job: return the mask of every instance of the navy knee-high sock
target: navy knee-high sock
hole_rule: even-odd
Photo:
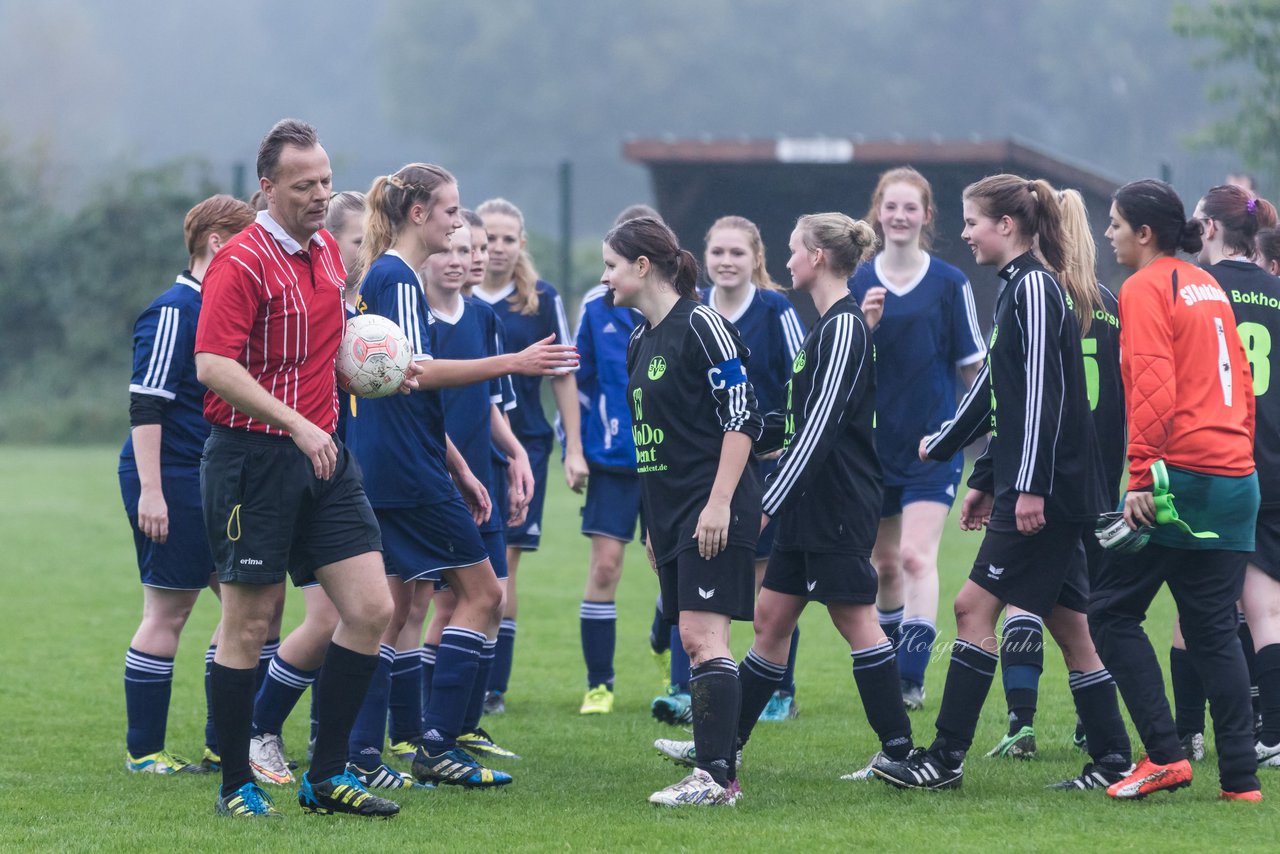
[[[204,686],[206,701],[205,746],[215,754],[219,754],[216,731],[213,720],[212,703],[211,670],[216,654],[217,644],[211,644],[207,649],[205,656]]]
[[[1115,683],[1106,668],[1090,672],[1073,672],[1069,674],[1069,682],[1079,719],[1083,726],[1090,754],[1095,764],[1115,770],[1127,770],[1131,763],[1131,747],[1124,721],[1120,712]]]
[[[663,617],[662,602],[661,594],[659,594],[655,605],[655,610],[649,637],[651,649],[658,654],[667,651],[670,647],[670,635],[672,624]]]
[[[410,650],[396,651],[391,670],[388,703],[388,723],[389,739],[393,744],[404,742],[417,743],[422,731],[423,693],[422,685],[423,673],[421,648],[416,646]]]
[[[1038,684],[1043,668],[1043,624],[1040,618],[1032,614],[1024,613],[1005,617],[1000,648],[1000,661],[1009,717],[1008,735],[1014,735],[1025,726],[1033,726],[1038,700]]]
[[[385,742],[391,674],[396,654],[393,646],[381,643],[375,668],[367,687],[363,702],[354,721],[349,738],[348,761],[365,770],[375,770],[382,764],[381,754]]]
[[[464,718],[461,732],[465,733],[477,731],[483,711],[484,701],[496,656],[496,638],[485,640],[478,663],[477,672]]]
[[[420,655],[422,663],[421,708],[425,719],[425,711],[429,704],[432,683],[438,651],[438,645],[424,643],[420,651]],[[420,726],[420,732],[425,730],[425,726]]]
[[[127,717],[127,730],[126,741],[129,754],[137,759],[164,749],[173,677],[174,659],[142,653],[130,647],[126,654],[124,681]]]
[[[692,669],[690,687],[693,728],[697,767],[706,772],[721,786],[727,786],[736,775],[734,756],[735,725],[739,719],[741,698],[737,664],[730,658],[722,657],[708,660]]]
[[[322,782],[343,772],[348,759],[350,736],[375,672],[381,665],[381,656],[377,654],[361,654],[330,641],[325,658],[313,689],[317,730],[312,762],[306,777],[313,783]],[[385,724],[384,708],[381,719]]]
[[[258,689],[255,699],[252,731],[254,735],[265,733],[280,734],[283,730],[283,724],[307,689],[312,686],[319,673],[318,669],[309,671],[303,670],[288,663],[277,653],[269,663],[267,676]]]
[[[868,721],[881,742],[883,752],[892,759],[903,759],[912,749],[911,725],[901,698],[900,676],[893,644],[886,639],[873,647],[851,651],[853,674]],[[904,631],[903,640],[908,639]]]
[[[595,602],[583,601],[580,606],[580,634],[582,649],[587,671],[587,688],[605,685],[612,691],[614,683],[614,657],[615,653],[617,612],[615,602]]]
[[[259,661],[255,679],[255,693],[261,689],[263,683],[267,677],[270,663],[278,651],[281,639],[278,637],[266,641],[263,646],[259,656]]]
[[[673,624],[670,633],[670,646],[671,658],[670,662],[671,684],[676,691],[685,693],[689,692],[691,664],[680,637],[678,625]]]
[[[461,729],[479,668],[479,662],[486,640],[484,633],[449,625],[443,630],[434,672],[431,694],[424,716],[423,746],[429,754],[439,754],[453,749]]]
[[[937,723],[938,735],[929,751],[949,767],[958,769],[971,745],[979,716],[994,677],[997,661],[997,656],[968,641],[957,639],[953,648]]]
[[[495,658],[490,680],[489,689],[503,694],[507,692],[513,665],[514,649],[517,631],[517,622],[515,618],[503,618],[499,630],[495,652]]]
[[[897,645],[897,669],[901,680],[917,686],[923,686],[926,671],[932,652],[932,646],[936,638],[937,632],[933,621],[920,617],[914,617],[903,622],[899,630],[900,640]]]
[[[1203,684],[1195,669],[1188,650],[1171,647],[1169,661],[1175,711],[1176,728],[1179,738],[1196,733],[1203,733],[1205,726],[1205,709],[1207,698]]]
[[[900,640],[900,630],[905,609],[901,606],[895,609],[883,610],[877,607],[877,619],[886,636],[896,647]]]

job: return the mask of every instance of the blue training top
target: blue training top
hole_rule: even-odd
[[[207,389],[197,380],[194,353],[195,334],[202,301],[200,283],[185,270],[170,288],[154,300],[136,321],[133,333],[133,371],[129,387],[130,393],[157,397],[165,401],[162,426],[161,469],[172,467],[198,467],[211,428],[203,415],[203,399]],[[119,467],[123,471],[137,468],[131,434],[125,441],[120,456]]]
[[[584,294],[579,316],[576,338],[580,359],[577,381],[581,415],[584,456],[591,466],[634,474],[636,464],[634,440],[632,435],[631,408],[628,398],[627,347],[632,331],[644,319],[632,309],[609,305],[605,299],[608,289],[600,284]]]
[[[357,399],[347,426],[347,444],[361,466],[370,503],[375,508],[424,506],[449,500],[458,494],[445,466],[445,425],[442,393],[438,390],[419,390],[407,395],[397,394],[377,399]],[[432,359],[431,340],[428,328],[433,323],[417,273],[392,249],[373,262],[362,283],[357,307],[361,314],[375,314],[390,318],[399,325],[413,347],[416,361]]]
[[[950,482],[959,476],[964,461],[961,451],[946,463],[922,462],[917,458],[920,438],[935,432],[955,414],[958,391],[956,367],[977,363],[985,356],[986,349],[978,323],[971,287],[964,274],[952,265],[926,254],[924,264],[913,281],[900,288],[887,284],[881,274],[881,256],[857,269],[848,286],[859,304],[871,287],[886,287],[883,315],[873,334],[877,375],[881,378],[876,387],[876,446],[881,459],[886,486],[901,486],[912,483]]]
[[[507,347],[512,352],[517,352],[553,333],[556,337],[552,343],[565,344],[572,342],[562,302],[555,288],[545,281],[538,280],[535,286],[539,299],[538,311],[530,315],[521,314],[508,300],[515,291],[514,281],[496,294],[488,294],[478,287],[474,290],[472,296],[487,303],[494,309],[502,323]],[[541,377],[517,375],[512,377],[518,407],[509,412],[513,433],[523,442],[532,438],[550,437],[553,431],[541,405]]]

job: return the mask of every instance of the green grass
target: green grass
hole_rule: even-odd
[[[5,501],[0,513],[0,625],[5,633],[0,655],[0,850],[443,850],[787,850],[853,848],[902,851],[1077,850],[1087,845],[1107,850],[1274,850],[1280,799],[1265,775],[1263,806],[1220,804],[1213,763],[1200,764],[1193,788],[1138,804],[1113,804],[1099,793],[1050,794],[1041,785],[1078,772],[1084,758],[1068,745],[1074,719],[1061,658],[1049,650],[1037,724],[1041,756],[1027,764],[988,760],[979,755],[1002,735],[1005,708],[997,685],[985,709],[963,790],[951,793],[897,793],[878,783],[850,784],[836,778],[863,763],[876,747],[853,686],[847,650],[819,607],[805,614],[798,674],[801,715],[797,721],[758,726],[742,777],[747,797],[733,810],[663,811],[646,804],[646,795],[680,776],[649,749],[653,738],[673,735],[647,715],[657,682],[645,641],[656,583],[638,549],[631,549],[619,596],[618,705],[612,716],[584,719],[575,714],[584,686],[577,617],[588,547],[577,531],[579,499],[557,483],[548,501],[543,549],[522,565],[520,632],[508,714],[485,722],[499,739],[527,758],[506,766],[517,778],[501,792],[417,791],[400,794],[403,812],[394,822],[371,824],[348,818],[301,817],[288,789],[277,792],[287,820],[266,825],[219,820],[211,813],[216,782],[210,778],[131,776],[122,771],[124,724],[121,660],[140,613],[141,601],[129,532],[120,506],[113,448],[0,448],[0,477]],[[169,731],[171,750],[198,755],[203,731],[202,655],[217,614],[213,598],[201,598],[179,653]],[[943,602],[950,603],[979,542],[951,524],[943,544]],[[930,740],[946,666],[936,662],[929,670],[927,710],[913,717],[918,741]],[[1167,649],[1170,607],[1163,596],[1152,611],[1157,648]],[[305,745],[305,714],[296,714],[284,736],[295,754]],[[750,640],[750,626],[735,626],[734,649],[741,655]],[[299,621],[301,598],[291,595],[285,630]],[[940,639],[947,640],[955,625],[944,603]]]

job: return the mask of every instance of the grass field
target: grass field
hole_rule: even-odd
[[[1004,706],[997,682],[983,716],[963,789],[953,793],[898,793],[879,783],[850,784],[837,776],[861,765],[876,747],[853,686],[848,653],[822,610],[813,607],[804,617],[798,676],[801,716],[793,722],[761,724],[751,742],[742,779],[746,797],[735,809],[668,811],[646,804],[648,793],[679,778],[677,769],[656,759],[651,741],[674,733],[648,717],[648,704],[658,686],[645,641],[656,584],[638,549],[631,549],[619,597],[618,704],[611,717],[582,718],[575,714],[584,688],[577,615],[587,557],[587,541],[577,533],[579,499],[556,483],[548,500],[542,552],[527,557],[522,568],[520,631],[507,715],[485,722],[498,739],[527,758],[507,765],[517,781],[502,792],[416,791],[400,794],[403,813],[392,823],[301,816],[289,789],[275,793],[287,820],[267,824],[224,821],[213,816],[214,778],[130,776],[124,770],[122,659],[142,603],[132,549],[115,479],[115,448],[0,448],[2,568],[0,572],[0,744],[0,848],[7,851],[398,850],[654,850],[776,851],[830,849],[917,851],[1066,850],[1275,850],[1280,792],[1263,776],[1268,803],[1256,805],[1219,804],[1213,763],[1200,764],[1192,789],[1136,804],[1111,803],[1100,793],[1050,794],[1041,785],[1078,772],[1084,758],[1069,745],[1074,717],[1060,657],[1048,650],[1037,724],[1041,756],[1026,765],[980,757],[1003,734]],[[203,651],[217,616],[213,598],[201,599],[179,650],[168,747],[190,756],[200,752],[205,712],[201,684]],[[943,602],[951,602],[977,546],[976,535],[962,535],[952,523],[943,544]],[[930,741],[946,664],[936,662],[929,671],[927,708],[913,717],[918,741]],[[1167,649],[1169,605],[1162,597],[1153,616],[1158,649]],[[298,713],[285,730],[294,755],[305,745],[305,714]],[[735,652],[746,652],[751,627],[735,626]],[[285,630],[300,619],[300,596],[290,596]],[[944,603],[940,642],[949,639],[955,625]]]

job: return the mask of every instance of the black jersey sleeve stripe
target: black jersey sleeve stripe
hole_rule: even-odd
[[[789,307],[781,314],[781,321],[784,340],[787,350],[788,362],[794,362],[803,342],[803,331],[796,311]]]
[[[739,348],[735,345],[734,338],[726,327],[726,320],[709,307],[698,305],[690,315],[690,325],[698,339],[707,357],[709,366],[713,366],[729,360],[740,357]]]
[[[774,516],[784,502],[821,462],[837,439],[837,431],[846,409],[845,405],[856,384],[865,362],[866,338],[864,330],[862,352],[856,356],[856,368],[851,369],[850,365],[856,343],[857,319],[849,314],[840,314],[823,331],[829,342],[818,347],[821,364],[814,368],[821,373],[812,386],[812,391],[804,403],[804,421],[795,440],[782,457],[777,474],[770,485],[763,500],[764,512]]]
[[[1021,291],[1025,315],[1023,324],[1026,382],[1020,464],[1014,487],[1021,492],[1029,492],[1039,446],[1039,425],[1043,404],[1046,325],[1043,273],[1031,271],[1017,285]]]
[[[927,438],[925,447],[929,457],[934,460],[945,460],[990,430],[990,405],[991,397],[989,365],[984,359],[972,385],[961,401],[953,418],[942,425],[938,432]]]

